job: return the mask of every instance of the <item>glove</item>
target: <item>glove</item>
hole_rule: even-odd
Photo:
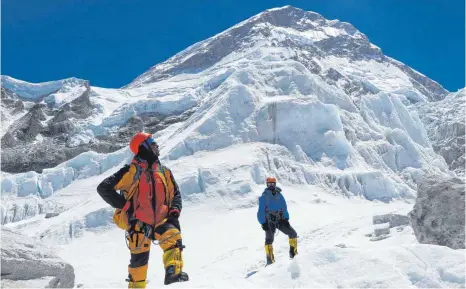
[[[180,214],[180,211],[176,208],[171,208],[169,211],[168,215],[172,217],[179,218]]]
[[[267,221],[266,223],[262,224],[261,223],[262,228],[264,231],[268,231],[269,230],[269,226]]]
[[[180,214],[179,210],[176,208],[171,208],[169,211],[167,219],[167,222],[170,223],[176,228],[180,231],[181,231],[180,224],[178,219]]]

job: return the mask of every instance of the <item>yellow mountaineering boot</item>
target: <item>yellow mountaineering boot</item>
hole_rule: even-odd
[[[290,238],[289,240],[290,248],[289,255],[290,253],[290,258],[294,258],[294,256],[298,254],[297,251],[297,238]]]
[[[189,277],[187,273],[182,271],[183,267],[182,249],[183,247],[180,232],[175,228],[173,228],[168,230],[161,235],[156,235],[156,238],[160,241],[159,246],[164,250],[163,257],[163,261],[165,270],[165,274],[164,285],[168,285],[172,283],[189,281]]]
[[[183,282],[189,280],[188,274],[182,271],[183,263],[181,249],[179,248],[173,248],[165,251],[163,255],[163,260],[165,267],[165,274],[164,285],[168,285],[175,282]]]
[[[145,280],[143,281],[129,281],[128,289],[129,288],[146,288],[146,282]]]
[[[275,262],[273,251],[273,247],[272,244],[267,244],[266,243],[265,248],[267,259],[267,265],[269,265]]]

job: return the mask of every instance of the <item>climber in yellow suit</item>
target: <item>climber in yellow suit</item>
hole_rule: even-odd
[[[98,193],[107,203],[116,208],[113,218],[117,226],[125,230],[128,245],[131,255],[130,263],[128,267],[128,288],[145,288],[146,284],[149,256],[152,241],[156,239],[163,252],[163,260],[165,271],[164,285],[189,280],[188,274],[182,271],[183,266],[182,253],[183,248],[179,218],[182,207],[181,194],[171,171],[159,162],[159,148],[151,134],[139,132],[130,140],[130,148],[135,156],[130,164],[126,165],[117,172],[101,182],[97,188]],[[117,193],[119,190],[122,194]]]

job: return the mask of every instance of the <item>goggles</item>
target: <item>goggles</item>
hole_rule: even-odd
[[[150,137],[145,140],[143,144],[144,144],[144,146],[148,149],[150,149],[150,146],[154,146],[159,147],[157,143],[154,138]]]
[[[157,142],[154,140],[156,139],[154,139],[150,137],[151,138],[146,139],[146,142],[150,145],[154,145],[158,146]]]

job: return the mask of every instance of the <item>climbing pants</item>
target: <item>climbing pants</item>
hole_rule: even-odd
[[[279,230],[286,235],[291,239],[293,239],[297,238],[297,234],[295,230],[291,226],[289,222],[281,219],[278,225],[278,229],[274,224],[269,224],[269,230],[266,231],[265,243],[266,245],[271,244],[273,243],[276,230],[277,229]]]
[[[128,288],[145,288],[147,275],[149,257],[151,245],[151,239],[144,236],[144,231],[143,233],[136,223],[134,232],[127,236],[131,256],[130,263],[128,267],[128,280],[129,284]],[[157,240],[160,247],[163,251],[163,259],[162,259],[165,269],[170,266],[173,265],[175,269],[175,274],[179,274],[181,271],[183,266],[183,262],[181,254],[182,248],[182,241],[179,223],[177,219],[171,218],[166,219],[154,229],[153,238]]]

